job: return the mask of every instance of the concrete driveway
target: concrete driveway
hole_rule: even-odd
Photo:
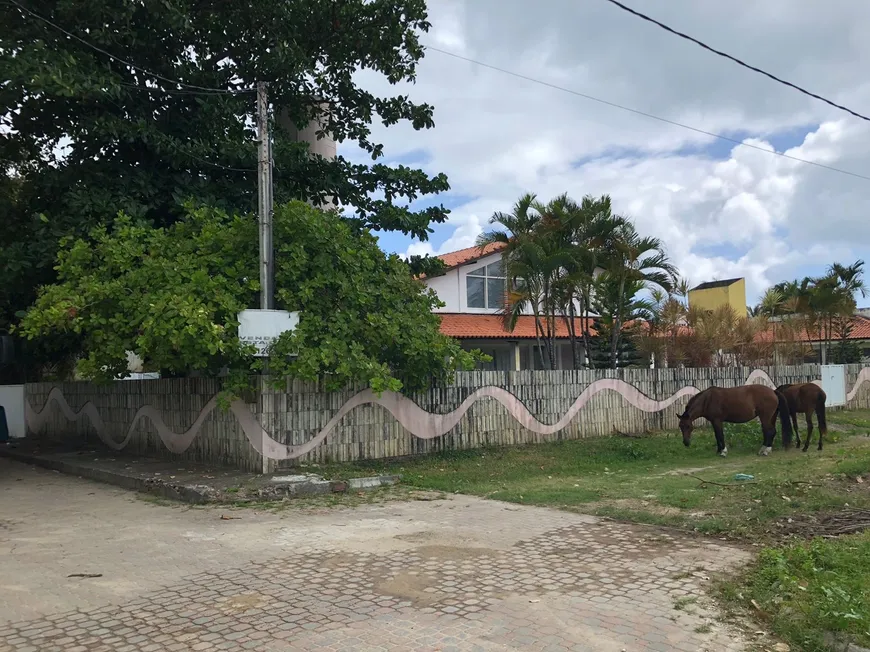
[[[568,650],[585,651],[680,650],[687,652],[741,650],[747,645],[741,634],[721,622],[702,590],[710,575],[747,561],[746,552],[722,543],[684,538],[654,529],[615,524],[584,516],[464,497],[307,511],[291,508],[278,513],[155,505],[125,491],[0,459],[0,652],[130,652],[238,650]]]

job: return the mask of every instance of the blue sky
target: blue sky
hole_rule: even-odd
[[[419,67],[416,84],[393,87],[371,72],[360,73],[359,82],[378,95],[404,94],[435,107],[435,129],[417,132],[405,125],[374,129],[373,137],[386,146],[383,162],[410,165],[449,176],[451,192],[418,201],[416,207],[440,202],[453,211],[447,224],[436,225],[428,244],[419,244],[400,234],[379,233],[382,248],[401,253],[434,253],[471,246],[495,210],[509,210],[520,195],[534,191],[543,201],[566,191],[571,196],[610,194],[616,210],[632,217],[641,231],[662,238],[673,260],[692,283],[738,276],[746,277],[750,302],[773,282],[820,272],[833,261],[849,262],[870,255],[870,182],[706,136],[430,51]],[[423,41],[447,51],[667,119],[830,166],[870,176],[869,124],[729,62],[601,3],[566,3],[562,0],[541,0],[532,12],[526,0],[441,0],[429,4],[432,29]],[[785,13],[753,0],[736,0],[727,4],[672,0],[655,6],[655,17],[765,69],[850,107],[870,107],[870,81],[861,62],[870,60],[870,43],[862,28],[870,23],[870,4],[793,3]],[[576,25],[596,25],[577,39]],[[339,147],[343,154],[357,158],[353,145]]]

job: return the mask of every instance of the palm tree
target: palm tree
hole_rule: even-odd
[[[555,343],[556,331],[556,316],[559,310],[559,297],[556,290],[564,268],[569,261],[549,223],[553,207],[539,202],[534,194],[525,194],[516,204],[511,213],[495,212],[490,220],[490,224],[498,224],[505,228],[492,230],[479,235],[476,245],[482,249],[490,243],[502,242],[506,245],[502,253],[502,266],[507,282],[504,305],[501,311],[507,329],[513,330],[520,316],[528,309],[532,312],[535,323],[538,348],[543,368],[555,368],[557,359]]]
[[[836,277],[842,288],[852,296],[856,293],[860,293],[862,297],[867,297],[867,287],[862,278],[864,262],[863,260],[857,260],[853,264],[846,266],[839,263],[835,263],[830,266],[828,270],[828,275]]]
[[[613,231],[612,240],[607,243],[608,254],[605,266],[605,273],[613,278],[619,286],[617,318],[611,337],[610,352],[611,356],[610,361],[611,368],[616,368],[618,347],[623,323],[619,316],[623,312],[622,307],[626,302],[626,290],[633,283],[640,283],[643,287],[651,289],[657,287],[667,292],[674,287],[677,271],[666,255],[663,244],[660,239],[653,237],[641,237],[631,220],[623,218]]]
[[[562,245],[570,260],[560,281],[560,291],[562,295],[563,311],[571,340],[575,369],[584,366],[580,357],[574,317],[579,308],[583,346],[588,364],[594,367],[594,362],[588,354],[590,350],[590,336],[588,327],[592,310],[593,290],[596,270],[601,268],[607,255],[607,246],[621,220],[618,216],[613,216],[610,197],[606,195],[596,198],[587,194],[578,205],[563,195],[555,201]]]
[[[859,260],[850,265],[835,263],[830,266],[825,275],[817,278],[806,277],[800,281],[783,282],[773,287],[783,294],[782,311],[802,319],[808,334],[816,335],[820,344],[820,355],[822,364],[827,363],[827,349],[836,329],[845,334],[847,329],[837,325],[845,320],[850,322],[856,305],[854,296],[857,292],[866,297],[867,288],[862,278],[864,261]]]

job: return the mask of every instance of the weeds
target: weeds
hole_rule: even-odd
[[[829,637],[835,636],[860,645],[870,645],[870,594],[867,589],[870,572],[870,533],[828,540],[816,539],[780,548],[765,549],[740,583],[720,587],[721,594],[730,601],[753,605],[761,617],[769,622],[774,632],[792,644],[809,652],[820,652],[828,649]]]

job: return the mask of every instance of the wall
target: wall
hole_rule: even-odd
[[[25,436],[25,389],[23,385],[0,385],[0,405],[5,409],[5,416],[10,438],[20,438]]]
[[[739,317],[744,317],[748,316],[746,297],[746,292],[745,279],[741,278],[728,287],[728,299],[729,303]]]
[[[477,314],[497,314],[499,309],[477,308],[467,306],[467,283],[466,278],[468,274],[501,260],[501,253],[495,253],[481,258],[475,262],[451,269],[441,276],[424,279],[427,286],[435,291],[445,306],[435,310],[435,312]],[[527,305],[522,314],[531,315],[533,310]],[[576,314],[580,315],[581,309],[579,303],[575,302]],[[604,271],[601,269],[595,269],[595,278]]]
[[[481,371],[460,373],[453,384],[407,397],[388,392],[378,396],[360,387],[328,393],[317,383],[289,382],[281,392],[262,383],[255,402],[234,401],[226,411],[215,407],[219,383],[211,379],[173,379],[120,382],[102,386],[85,383],[27,385],[25,407],[28,432],[32,435],[70,444],[105,444],[114,450],[231,465],[252,471],[269,471],[303,462],[338,462],[419,454],[440,450],[529,443],[629,432],[677,428],[677,415],[691,395],[713,384],[725,387],[749,383],[778,384],[819,380],[818,365],[759,370],[744,368],[702,369],[629,369],[610,371]],[[849,365],[846,385],[850,408],[870,408],[870,367]]]
[[[28,434],[53,443],[75,446],[105,446],[111,449],[139,455],[164,457],[232,466],[254,472],[263,471],[260,441],[250,442],[234,412],[217,409],[216,398],[222,387],[217,379],[187,378],[183,379],[135,380],[98,385],[86,382],[64,383],[38,383],[26,385],[25,415]],[[240,403],[239,415],[254,414],[257,405]]]
[[[699,309],[712,311],[723,305],[730,305],[739,317],[747,317],[745,279],[739,279],[728,286],[717,287],[698,290],[690,290],[688,298],[689,305]]]

